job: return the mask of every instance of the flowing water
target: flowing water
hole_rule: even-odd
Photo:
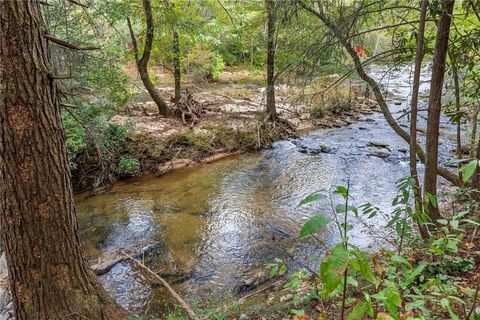
[[[328,193],[337,185],[345,185],[350,181],[352,195],[356,204],[371,202],[387,213],[391,208],[391,200],[396,191],[394,182],[408,175],[408,145],[396,136],[379,113],[374,113],[347,127],[315,130],[298,139],[276,142],[271,150],[242,155],[215,163],[176,171],[161,177],[151,176],[118,183],[103,194],[90,197],[82,194],[76,198],[82,239],[89,259],[95,259],[123,250],[134,252],[145,252],[145,260],[149,267],[164,274],[183,274],[180,280],[172,278],[176,290],[188,299],[202,301],[222,299],[238,290],[238,285],[252,277],[252,273],[277,257],[286,258],[292,268],[298,268],[307,256],[322,254],[322,249],[309,241],[298,241],[297,234],[303,223],[314,214],[332,212],[328,201],[297,208],[299,201],[311,192],[324,189]],[[168,298],[166,290],[145,277],[139,269],[127,262],[121,262],[100,278],[105,286],[122,305],[136,313],[160,313],[163,304]],[[405,67],[390,73],[385,89],[391,92],[391,111],[399,118],[409,96],[409,73]],[[454,128],[443,118],[441,144],[442,163],[448,161],[453,147],[448,135]],[[371,244],[371,238],[361,223],[355,222],[350,238],[357,244],[364,247]],[[329,246],[339,241],[334,228],[328,228],[320,235]],[[369,145],[373,140],[387,144],[388,148],[379,148]],[[371,71],[379,80],[384,70],[378,68]],[[424,120],[419,120],[419,127],[425,127]],[[403,117],[400,122],[407,124],[407,117]],[[396,106],[395,100],[403,103]],[[374,223],[384,223],[380,219]]]

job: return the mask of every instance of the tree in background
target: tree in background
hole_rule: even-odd
[[[416,147],[418,142],[417,139],[418,99],[419,95],[421,69],[424,53],[424,38],[426,22],[426,18],[428,7],[428,0],[422,0],[421,5],[420,20],[418,30],[418,34],[416,46],[413,84],[412,93],[410,115],[410,141],[409,145],[410,157],[410,174],[415,182],[414,194],[415,202],[415,207],[418,213],[423,211],[423,204],[421,192],[421,188],[418,175],[417,166],[417,152]],[[428,230],[419,222],[419,230],[423,239],[428,238]]]
[[[167,104],[158,92],[150,78],[148,70],[148,65],[150,58],[155,34],[155,30],[151,5],[150,0],[142,0],[146,23],[146,33],[144,46],[142,54],[140,58],[140,52],[135,34],[129,17],[127,20],[133,47],[135,59],[140,77],[145,87],[153,100],[156,104],[161,115],[167,116],[171,113]]]
[[[427,123],[426,146],[425,171],[424,178],[424,192],[428,198],[437,194],[437,184],[438,150],[439,130],[442,100],[443,81],[445,74],[449,35],[454,5],[454,0],[442,0],[442,12],[438,22],[438,29],[437,33],[430,88],[430,93],[428,105],[428,116]],[[428,206],[428,214],[431,220],[435,221],[441,218],[440,212],[437,205],[433,201],[429,201]]]
[[[266,113],[265,120],[275,122],[278,116],[276,110],[275,99],[275,66],[276,36],[276,6],[277,4],[275,0],[265,0],[265,4],[267,16],[267,56],[266,67],[267,71],[266,90]]]
[[[65,148],[65,139],[61,121],[59,93],[50,60],[48,41],[62,42],[48,35],[40,13],[40,3],[36,0],[27,1],[5,0],[0,3],[0,202],[2,241],[6,254],[12,298],[18,320],[88,319],[97,320],[126,318],[126,312],[107,294],[86,261],[81,251],[73,196]],[[64,46],[75,47],[63,41]]]

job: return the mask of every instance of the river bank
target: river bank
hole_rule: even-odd
[[[273,124],[264,122],[262,117],[264,110],[264,88],[259,85],[244,83],[247,79],[230,76],[216,83],[206,83],[201,86],[185,83],[186,99],[189,104],[194,104],[201,112],[193,119],[188,117],[184,119],[178,115],[166,118],[157,115],[156,106],[145,93],[141,93],[120,112],[111,119],[110,123],[128,131],[124,140],[116,143],[123,146],[120,152],[102,151],[111,154],[103,164],[100,147],[84,152],[77,152],[72,172],[74,188],[78,191],[90,190],[94,193],[103,190],[116,180],[152,173],[163,174],[176,169],[204,163],[208,163],[236,154],[270,148],[273,142],[286,139],[319,128],[337,128],[354,123],[362,115],[367,115],[377,111],[374,100],[364,98],[362,85],[341,86],[323,94],[317,93],[324,89],[326,85],[312,84],[302,89],[296,84],[278,86],[276,102],[280,122]],[[161,86],[157,88],[167,100],[172,93],[173,88]]]

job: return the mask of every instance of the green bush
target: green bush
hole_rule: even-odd
[[[71,116],[63,116],[63,124],[66,136],[66,150],[70,168],[72,169],[76,169],[76,155],[78,152],[86,147],[87,132],[86,132],[85,128],[79,125],[78,121]]]
[[[123,175],[130,175],[134,174],[139,171],[140,167],[140,162],[135,158],[129,155],[125,155],[120,158],[118,165],[118,172]]]
[[[224,60],[221,55],[209,49],[208,44],[199,44],[194,47],[187,57],[187,72],[192,73],[194,76],[203,80],[214,80],[219,78],[222,73],[225,66]]]

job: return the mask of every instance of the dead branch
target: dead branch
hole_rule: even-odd
[[[175,299],[184,309],[188,315],[190,319],[195,320],[200,320],[196,316],[194,312],[191,308],[180,295],[178,295],[172,287],[161,277],[156,273],[139,261],[133,257],[122,251],[122,252],[126,257],[134,262],[149,274],[161,282],[162,284],[170,293]]]
[[[72,44],[64,40],[60,39],[48,34],[44,35],[46,39],[59,45],[70,49],[80,51],[85,51],[98,50],[102,49],[100,47],[88,46],[85,47]]]

